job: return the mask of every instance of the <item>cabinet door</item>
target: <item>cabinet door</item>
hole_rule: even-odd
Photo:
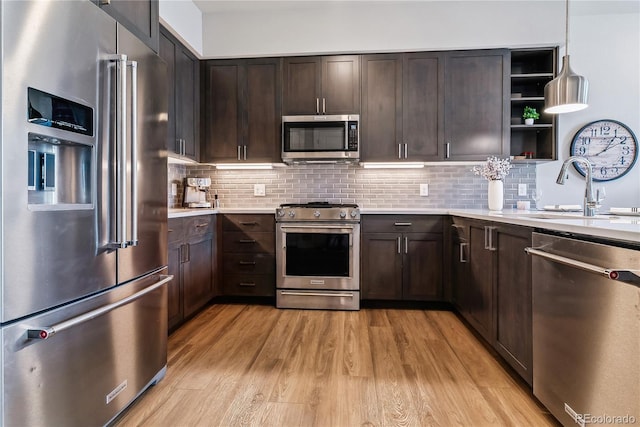
[[[159,48],[159,56],[165,61],[167,69],[167,82],[166,87],[168,99],[167,141],[167,149],[171,152],[176,153],[180,153],[179,143],[176,136],[176,114],[175,67],[175,45],[172,39],[166,34],[163,28],[160,33]]]
[[[175,97],[176,137],[183,141],[184,149],[183,155],[198,161],[199,155],[199,106],[200,102],[199,97],[199,83],[200,77],[198,60],[188,51],[180,46],[176,46],[175,59]]]
[[[279,58],[247,60],[244,96],[243,142],[247,147],[247,160],[252,161],[279,162],[281,157],[281,139],[280,135],[281,121],[281,63]]]
[[[493,239],[497,247],[495,299],[496,308],[496,349],[507,361],[528,383],[532,385],[532,306],[531,257],[526,254],[524,248],[531,246],[531,229],[524,227],[511,227],[496,224]]]
[[[442,235],[433,233],[405,233],[403,237],[404,252],[403,273],[403,300],[433,300],[440,299],[442,294],[443,246]]]
[[[393,233],[362,233],[361,290],[363,299],[402,300],[402,273],[401,234]]]
[[[179,324],[183,318],[182,304],[181,297],[182,293],[181,262],[181,244],[173,244],[168,246],[168,274],[175,276],[168,286],[168,328],[170,330]]]
[[[406,159],[415,161],[436,160],[442,158],[443,121],[444,117],[442,112],[444,103],[443,79],[444,69],[442,54],[425,52],[427,53],[412,53],[404,55],[403,94],[403,121],[402,143],[406,144],[407,155]]]
[[[213,237],[210,235],[202,239],[192,241],[187,245],[187,260],[183,264],[183,304],[184,316],[187,317],[194,313],[208,302],[211,298],[213,294]]]
[[[239,62],[225,61],[207,61],[206,65],[205,124],[205,142],[203,146],[203,161],[207,162],[238,160],[239,134],[241,120],[240,101],[240,78],[241,66]]]
[[[401,145],[402,135],[402,55],[398,54],[367,55],[362,57],[362,112],[361,121],[362,161],[382,161],[399,160],[403,154]]]
[[[108,3],[101,0],[94,0],[97,4],[152,49],[158,53],[159,35],[159,0],[110,0]]]
[[[322,57],[322,91],[321,110],[322,114],[358,114],[360,111],[360,57],[357,55],[343,55],[339,56]]]
[[[469,228],[469,275],[466,283],[467,287],[463,290],[466,294],[465,298],[467,319],[474,327],[488,342],[492,342],[493,321],[493,256],[494,252],[486,248],[488,229],[481,223],[471,222]]]
[[[492,50],[490,51],[464,51],[447,53],[445,60],[445,81],[444,142],[449,145],[445,157],[452,160],[483,160],[489,155],[508,155],[509,106],[508,102],[509,86],[508,50]]]
[[[464,224],[457,217],[451,227],[451,251],[450,255],[451,265],[450,277],[451,283],[451,294],[452,302],[457,309],[461,312],[465,311],[468,306],[466,289],[468,273],[468,264],[469,253],[467,237],[468,231]]]
[[[319,114],[321,110],[320,100],[321,88],[321,78],[322,66],[320,57],[293,57],[284,59],[283,72],[284,87],[283,88],[283,115],[308,114]]]

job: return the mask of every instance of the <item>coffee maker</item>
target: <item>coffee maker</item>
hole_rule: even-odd
[[[186,181],[183,206],[189,208],[211,208],[211,202],[206,201],[206,191],[211,185],[211,178],[186,178]]]

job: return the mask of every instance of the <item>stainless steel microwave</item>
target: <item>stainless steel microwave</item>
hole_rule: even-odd
[[[359,124],[359,115],[312,115],[308,116],[282,116],[282,160],[286,163],[343,162],[358,162],[360,157]]]

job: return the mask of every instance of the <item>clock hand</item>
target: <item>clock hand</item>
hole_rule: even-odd
[[[598,153],[593,156],[597,156],[607,151],[612,148],[621,144],[621,142],[616,144],[613,144],[613,143],[616,138],[612,138],[604,149]]]

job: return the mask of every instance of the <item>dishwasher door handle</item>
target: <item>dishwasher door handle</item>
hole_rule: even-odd
[[[537,256],[559,263],[597,274],[601,275],[613,280],[618,280],[628,282],[633,282],[636,286],[640,286],[640,270],[607,268],[598,266],[562,256],[554,254],[535,248],[528,247],[524,249],[527,254]]]

